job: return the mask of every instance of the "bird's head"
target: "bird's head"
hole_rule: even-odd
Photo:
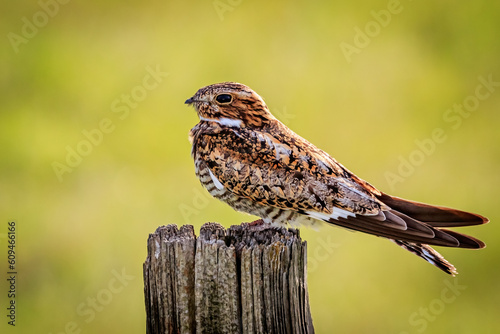
[[[186,104],[193,105],[201,121],[213,121],[223,125],[261,127],[267,124],[272,120],[276,120],[270,112],[262,98],[250,88],[242,84],[233,82],[225,82],[211,85],[199,89],[192,97],[185,101]]]

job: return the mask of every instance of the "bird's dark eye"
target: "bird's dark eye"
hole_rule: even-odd
[[[216,101],[220,103],[230,103],[232,100],[232,96],[229,94],[221,94],[216,97]]]

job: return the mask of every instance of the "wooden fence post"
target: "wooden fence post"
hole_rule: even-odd
[[[220,224],[207,223],[202,226],[199,238],[195,236],[193,226],[185,225],[178,229],[176,225],[160,226],[148,239],[148,253],[144,266],[144,286],[147,321],[147,333],[153,334],[168,333],[314,333],[310,311],[307,287],[306,256],[306,242],[301,240],[298,230],[245,224],[233,226],[226,231]]]

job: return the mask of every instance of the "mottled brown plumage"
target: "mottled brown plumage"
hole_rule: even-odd
[[[236,210],[259,216],[267,223],[313,224],[321,221],[390,239],[400,246],[421,257],[448,273],[455,274],[456,269],[428,245],[468,248],[483,248],[485,244],[475,238],[440,228],[482,224],[488,222],[486,218],[472,213],[405,200],[387,195],[353,174],[329,155],[292,131],[272,115],[261,97],[248,87],[238,83],[226,82],[203,87],[193,96],[185,102],[194,106],[201,121],[189,132],[196,174],[211,195],[227,203]]]

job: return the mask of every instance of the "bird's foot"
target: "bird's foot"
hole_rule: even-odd
[[[263,225],[266,223],[262,220],[264,219],[260,219],[256,220],[247,224],[250,226],[258,226]]]
[[[258,231],[262,231],[267,229],[271,226],[262,220],[264,219],[259,219],[252,222],[248,223],[247,224],[249,230]]]

